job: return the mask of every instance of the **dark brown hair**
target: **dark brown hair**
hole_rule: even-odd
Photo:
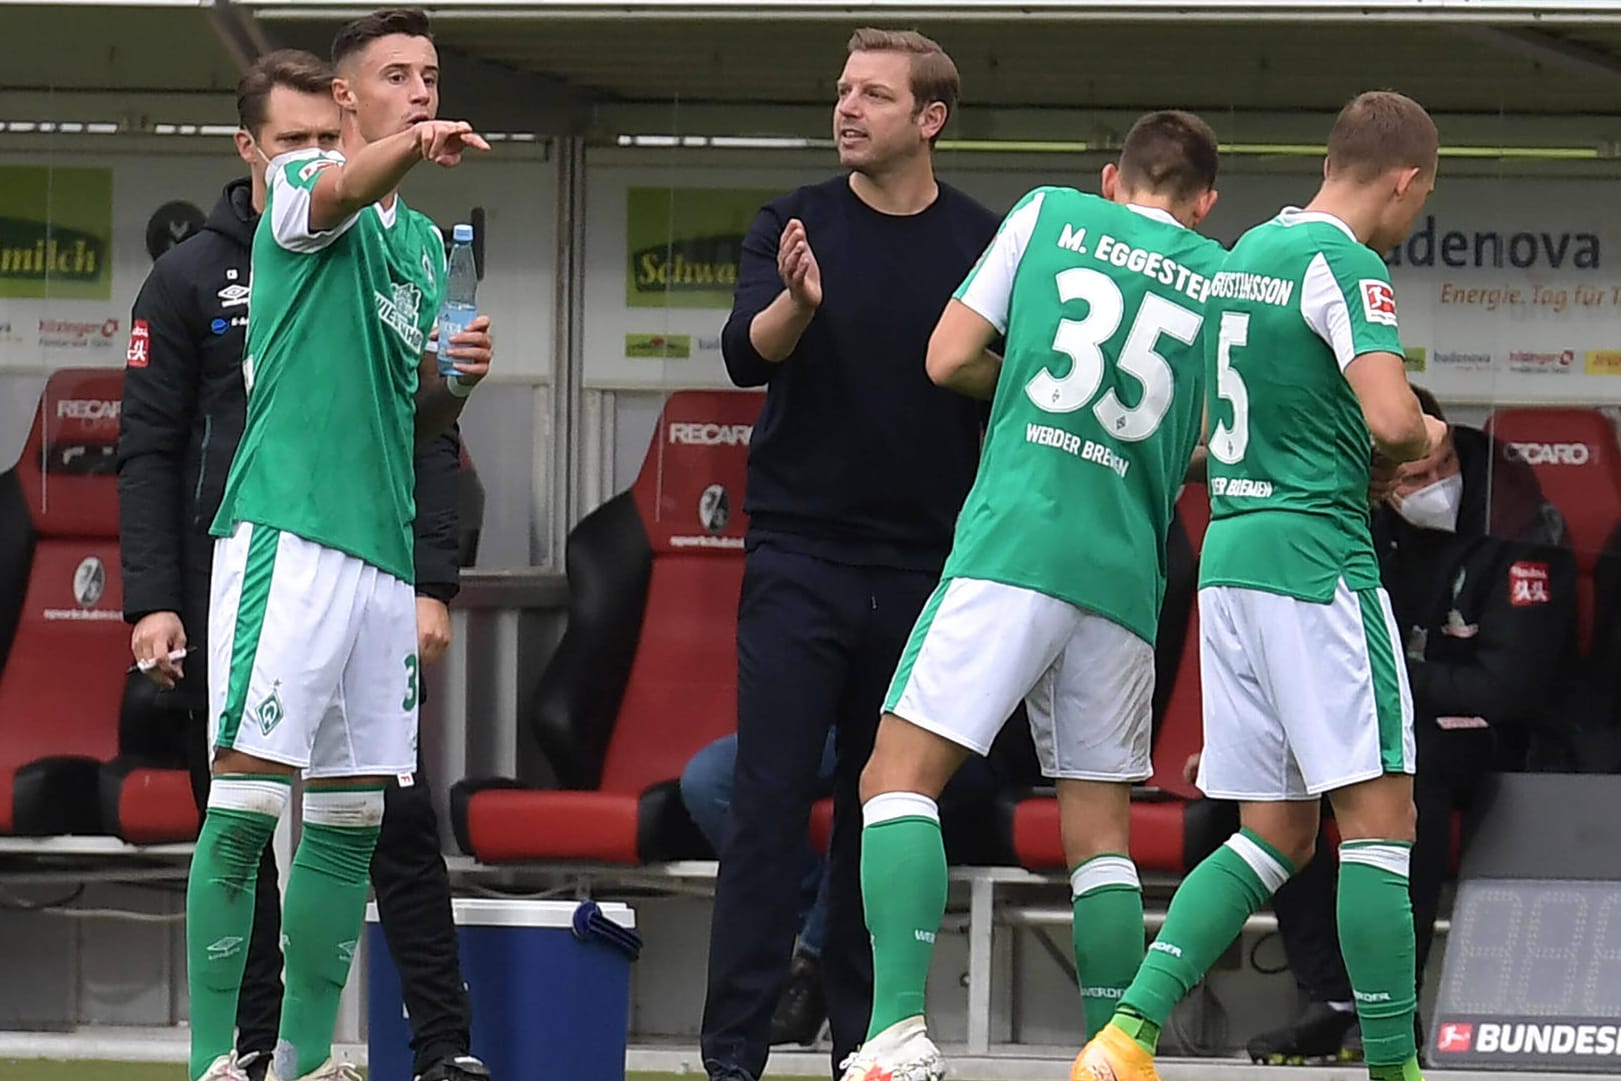
[[[1444,422],[1446,418],[1441,405],[1435,395],[1428,388],[1414,384],[1411,388],[1419,402],[1422,412]]]
[[[1203,119],[1190,112],[1166,110],[1148,113],[1136,121],[1126,136],[1119,163],[1122,183],[1129,190],[1144,190],[1167,195],[1178,202],[1191,200],[1214,187],[1218,166],[1218,142],[1215,133]]]
[[[392,8],[375,11],[351,22],[340,28],[333,41],[331,52],[332,63],[335,67],[376,39],[398,34],[432,40],[431,23],[424,10],[413,8]]]
[[[933,102],[941,102],[946,108],[948,121],[955,112],[960,92],[960,77],[955,63],[938,43],[918,32],[906,30],[888,30],[868,27],[855,30],[848,42],[848,52],[884,51],[908,54],[910,65],[910,89],[914,99],[914,115]]]
[[[1328,175],[1344,174],[1357,181],[1368,182],[1394,168],[1417,168],[1427,173],[1435,168],[1438,149],[1438,133],[1432,118],[1415,100],[1396,92],[1380,90],[1361,93],[1342,109],[1329,136],[1327,146]]]
[[[279,86],[307,94],[330,94],[334,75],[332,67],[315,54],[295,49],[284,49],[268,53],[258,58],[243,74],[237,85],[237,112],[240,126],[257,139],[266,118],[269,97],[273,88]]]

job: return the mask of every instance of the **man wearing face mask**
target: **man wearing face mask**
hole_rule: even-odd
[[[1561,515],[1544,498],[1531,467],[1503,456],[1500,445],[1480,429],[1452,424],[1447,440],[1430,456],[1401,468],[1389,497],[1373,512],[1373,534],[1385,587],[1403,635],[1413,701],[1417,752],[1414,794],[1417,816],[1409,883],[1416,938],[1416,974],[1422,984],[1442,886],[1450,871],[1453,811],[1469,812],[1484,777],[1493,771],[1522,768],[1527,738],[1540,706],[1553,696],[1563,660],[1573,651],[1576,620],[1575,565]],[[1251,1039],[1247,1050],[1258,1061],[1286,1062],[1338,1056],[1356,1019],[1351,990],[1337,946],[1335,898],[1338,866],[1320,842],[1317,857],[1275,894],[1274,907],[1288,964],[1309,1003],[1295,1023]],[[1415,387],[1426,414],[1445,419],[1433,394]]]

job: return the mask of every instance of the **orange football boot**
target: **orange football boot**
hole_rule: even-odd
[[[1071,1081],[1161,1081],[1153,1063],[1155,1057],[1120,1029],[1109,1023],[1086,1046],[1075,1059],[1070,1076]]]

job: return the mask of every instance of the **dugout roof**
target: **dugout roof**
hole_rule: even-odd
[[[1564,142],[1614,156],[1621,139],[1621,0],[1537,4],[1502,0],[1287,0],[1123,3],[980,0],[926,4],[863,0],[738,3],[667,0],[441,0],[432,6],[447,71],[446,115],[472,114],[483,126],[551,132],[588,130],[599,137],[627,130],[823,136],[844,40],[855,24],[914,26],[938,38],[954,54],[965,79],[965,108],[952,136],[971,139],[1102,138],[1115,130],[1106,114],[1174,104],[1206,111],[1228,140],[1321,138],[1322,119],[1358,89],[1390,85],[1411,93],[1439,116],[1457,118],[1445,139]],[[313,0],[191,0],[122,5],[0,2],[0,38],[8,44],[0,85],[0,120],[112,118],[131,131],[165,120],[229,123],[239,56],[280,44],[322,48],[338,23],[371,5]],[[1505,124],[1503,117],[1561,117],[1550,125]],[[1296,135],[1290,116],[1310,115]]]

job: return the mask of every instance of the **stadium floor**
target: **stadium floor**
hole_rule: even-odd
[[[31,1060],[0,1060],[0,1081],[175,1081],[180,1075],[180,1067],[174,1064]],[[626,1081],[692,1081],[692,1074],[634,1073],[627,1075]]]
[[[182,1076],[181,1067],[175,1063],[141,1062],[72,1061],[0,1058],[0,1081],[173,1081]],[[1366,1074],[1357,1067],[1274,1068],[1249,1066],[1235,1062],[1195,1063],[1185,1060],[1181,1063],[1166,1063],[1162,1073],[1167,1081],[1237,1081],[1261,1078],[1270,1081],[1365,1081]],[[1428,1081],[1577,1081],[1582,1075],[1567,1074],[1427,1072]],[[702,1074],[683,1072],[633,1072],[626,1075],[626,1081],[693,1081]],[[769,1081],[816,1081],[827,1076],[821,1073],[802,1079],[768,1070]],[[994,1076],[1006,1076],[995,1069],[981,1078],[953,1073],[953,1081],[992,1081]],[[1055,1072],[1050,1069],[1022,1075],[1029,1077],[1062,1077],[1063,1065]]]
[[[184,1030],[91,1027],[72,1033],[0,1032],[0,1081],[180,1081],[186,1050]],[[951,1081],[1052,1081],[1067,1076],[1073,1048],[1023,1046],[991,1056],[971,1056],[964,1048],[948,1045],[942,1047],[952,1067]],[[1160,1060],[1159,1067],[1163,1081],[1366,1081],[1366,1069],[1356,1064],[1310,1067],[1260,1067],[1237,1058]],[[693,1041],[670,1040],[633,1044],[627,1052],[628,1081],[697,1081],[704,1076]],[[778,1049],[768,1066],[765,1081],[826,1081],[829,1058],[825,1046],[812,1049]],[[1596,1075],[1494,1071],[1426,1070],[1427,1081],[1583,1081]],[[363,1058],[363,1045],[339,1045],[339,1055],[354,1062]]]

